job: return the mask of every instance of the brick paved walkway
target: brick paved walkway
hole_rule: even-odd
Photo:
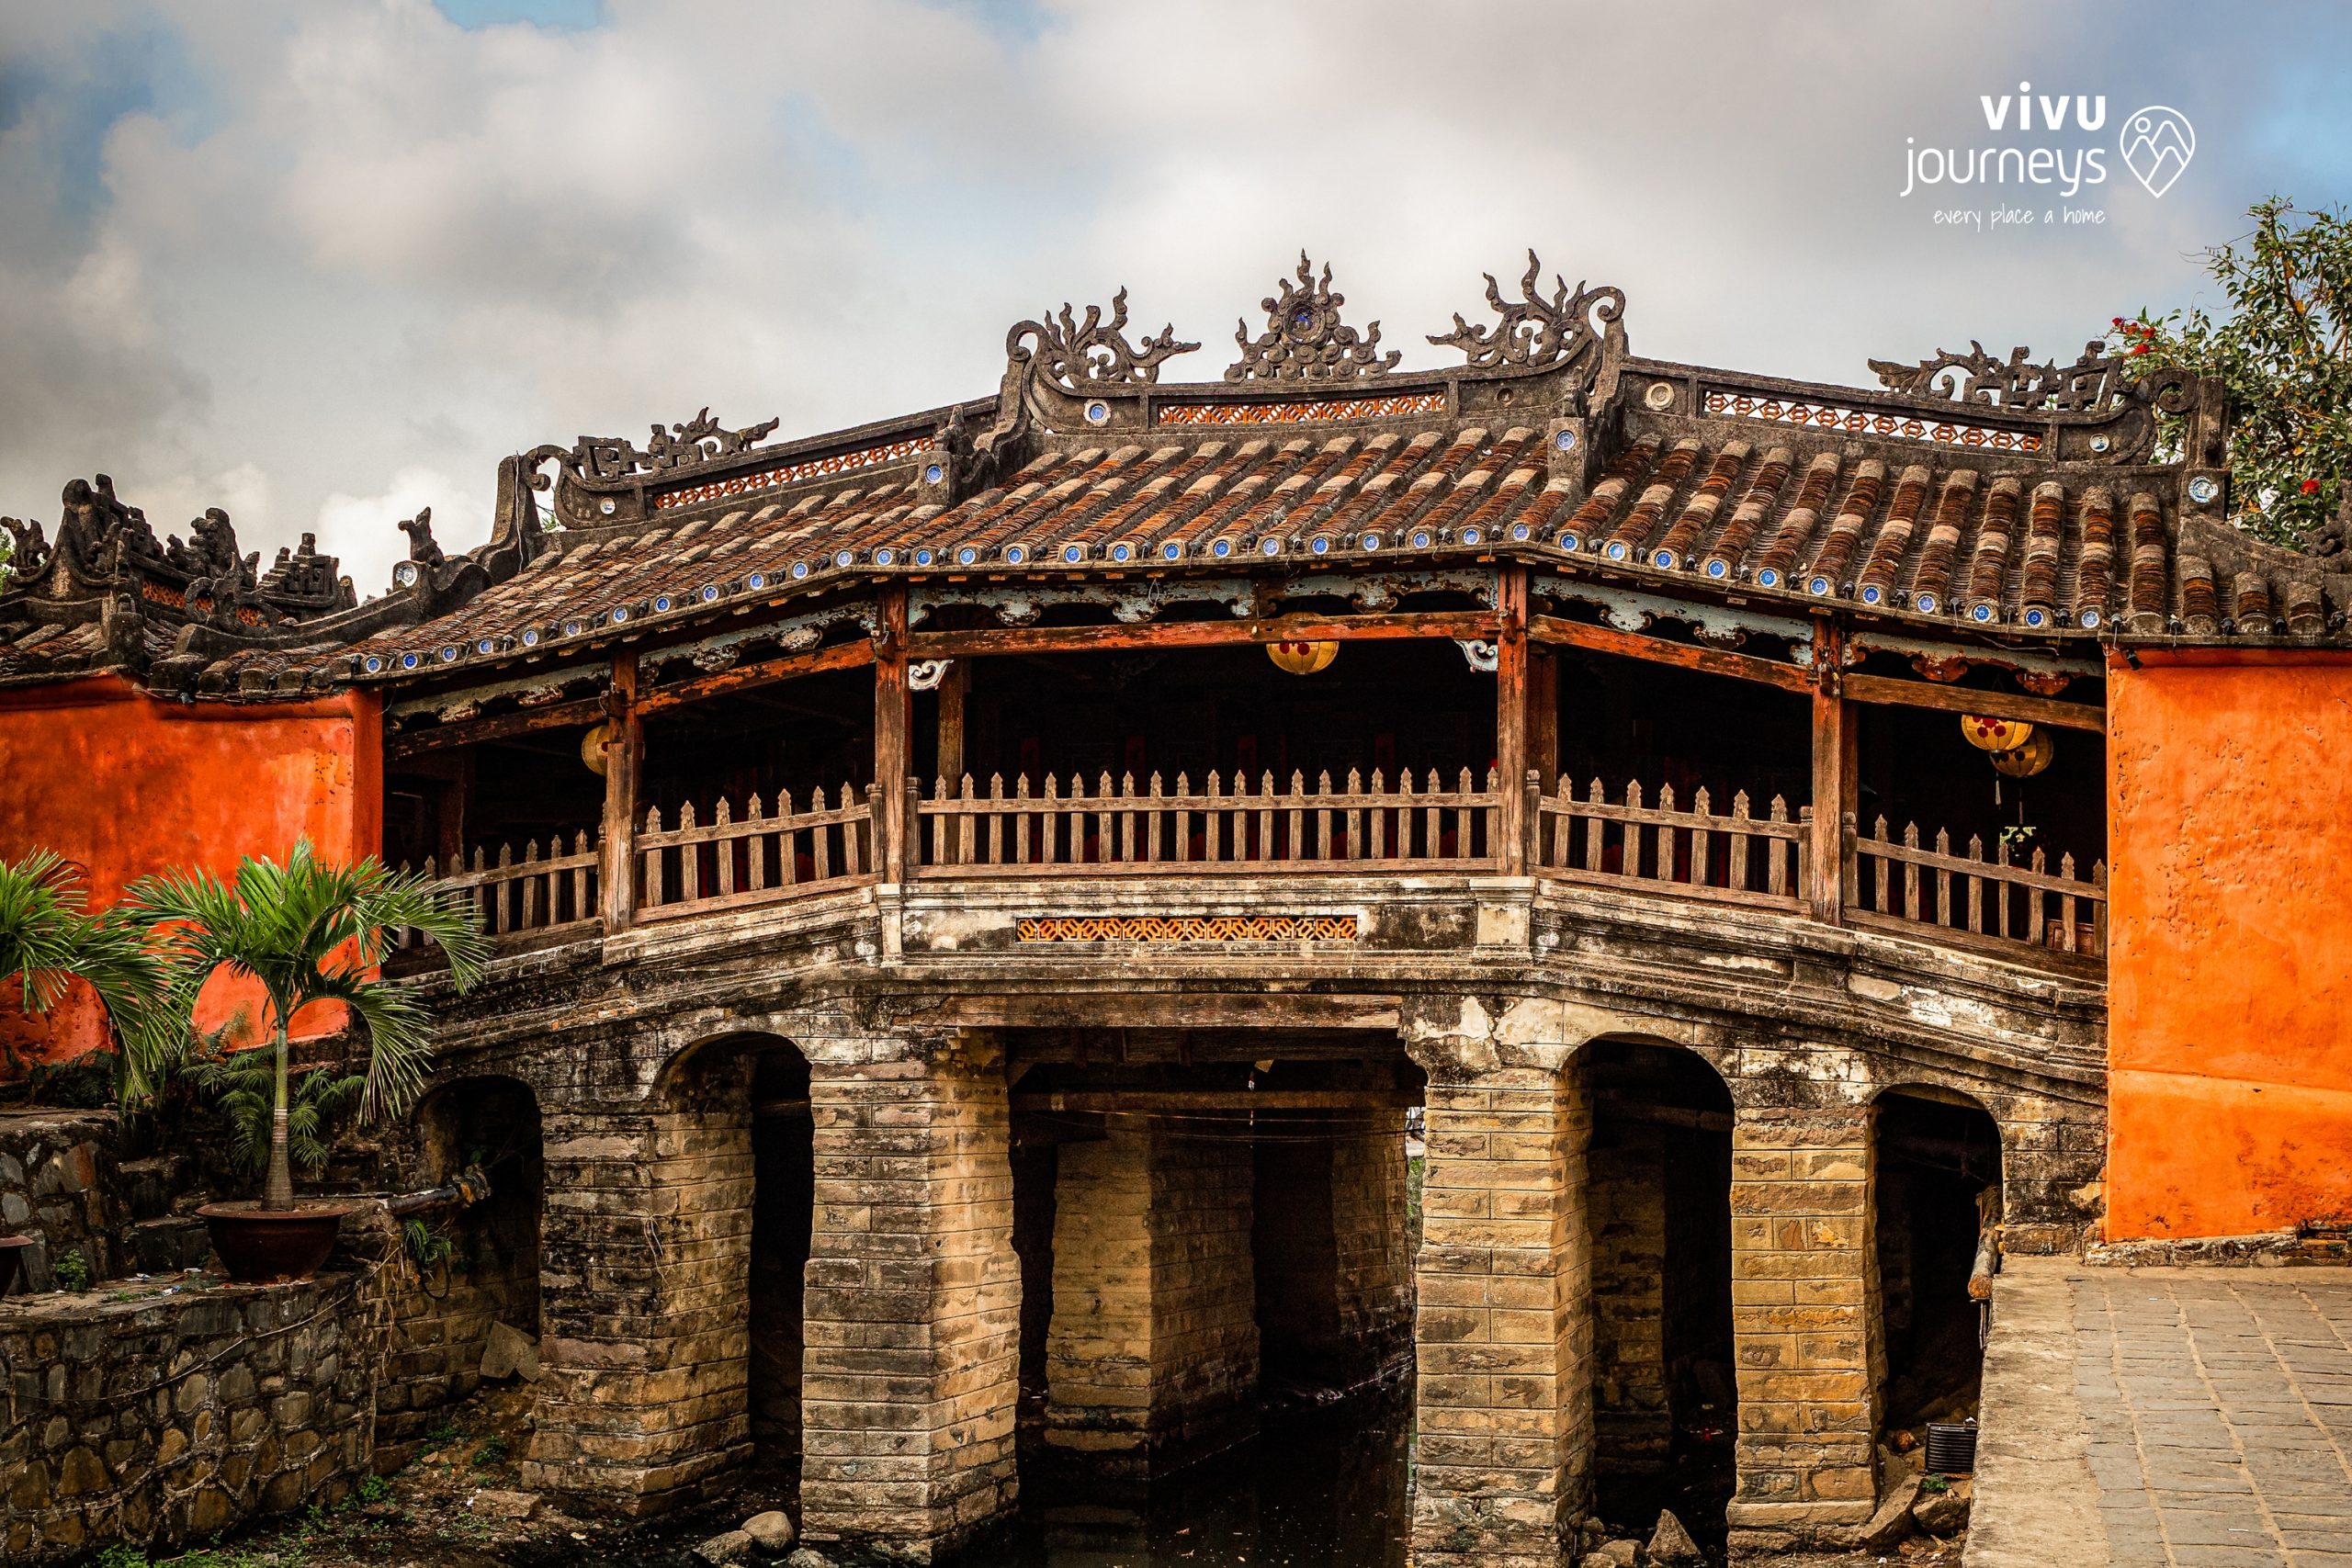
[[[2352,1568],[2352,1269],[2093,1269],[2064,1260],[2025,1260],[2001,1276],[1984,1403],[1986,1458],[1980,1468],[1970,1568],[1996,1568],[2037,1560],[2043,1568]]]

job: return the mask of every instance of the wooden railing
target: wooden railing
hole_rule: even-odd
[[[640,864],[638,911],[648,919],[770,902],[872,880],[874,817],[872,793],[843,784],[830,807],[821,787],[812,793],[806,809],[795,813],[789,792],[777,795],[772,810],[754,794],[739,818],[724,796],[715,804],[707,822],[699,822],[692,801],[679,807],[675,825],[665,829],[659,807],[650,807],[635,841]]]
[[[910,874],[929,878],[1218,873],[1279,866],[1287,871],[1494,872],[1502,866],[1502,790],[1491,770],[1482,781],[1462,769],[1451,788],[1437,775],[1360,775],[1248,779],[1212,773],[1197,790],[1187,776],[1084,780],[989,781],[984,793],[972,778],[906,783]],[[1536,877],[1791,911],[1806,907],[1804,843],[1815,829],[1811,811],[1775,796],[1760,817],[1743,790],[1719,813],[1704,787],[1683,804],[1669,784],[1650,796],[1634,781],[1614,800],[1598,779],[1581,794],[1566,778],[1548,795],[1531,779],[1524,786],[1525,863]],[[1845,916],[1849,922],[2014,953],[2026,947],[2100,961],[2106,949],[2107,867],[2099,862],[2082,878],[2069,854],[2052,871],[2040,848],[2018,863],[2005,843],[1988,859],[1981,838],[1957,852],[1944,831],[1925,846],[1915,825],[1894,840],[1882,816],[1867,836],[1844,824]],[[787,794],[769,807],[753,795],[740,814],[722,797],[705,818],[690,802],[668,823],[650,807],[636,838],[636,913],[650,921],[772,902],[876,880],[878,796],[845,784],[830,799],[819,789],[798,811]],[[481,849],[445,876],[429,859],[421,870],[469,905],[493,938],[596,926],[602,890],[598,838],[582,830],[567,850],[560,837]]]
[[[1611,802],[1600,780],[1593,779],[1584,798],[1578,799],[1572,782],[1564,777],[1549,797],[1530,784],[1529,818],[1535,829],[1531,868],[1540,876],[1611,886],[1634,885],[1720,901],[1794,909],[1803,902],[1801,843],[1811,829],[1809,807],[1792,820],[1784,798],[1775,795],[1765,818],[1753,817],[1746,791],[1735,794],[1728,815],[1714,815],[1709,790],[1699,787],[1687,808],[1678,807],[1674,787],[1661,784],[1654,806],[1645,805],[1641,783],[1629,782],[1620,801]]]
[[[1258,864],[1346,871],[1376,862],[1383,870],[1491,869],[1498,857],[1501,792],[1491,769],[1481,785],[1465,768],[1449,790],[1433,770],[1418,789],[1408,771],[1391,784],[1375,769],[1368,784],[1352,770],[1338,786],[1326,772],[1310,787],[1303,773],[1294,772],[1286,790],[1267,772],[1255,787],[1238,775],[1228,787],[1214,771],[1198,791],[1182,773],[1169,790],[1157,772],[1140,786],[1131,773],[1114,781],[1105,773],[1091,794],[1073,776],[1067,794],[1051,775],[1035,795],[1023,775],[1008,790],[1001,774],[982,792],[972,778],[935,781],[930,799],[910,780],[908,818],[915,839],[910,862],[919,875],[1035,875],[1043,868],[1072,874],[1163,872],[1170,867],[1237,869]]]
[[[1917,824],[1905,826],[1900,841],[1890,839],[1887,818],[1881,816],[1869,837],[1848,830],[1849,917],[1859,923],[1913,930],[1924,927],[1993,942],[2007,942],[2103,959],[2107,928],[2107,866],[2096,862],[2087,880],[2078,877],[2073,854],[2063,855],[2054,874],[2048,868],[2045,852],[2036,847],[2022,865],[2010,861],[2011,846],[2001,842],[1988,862],[1981,838],[1971,838],[1965,855],[1952,852],[1949,832],[1939,830],[1932,847],[1922,847]]]
[[[424,860],[421,874],[473,907],[484,932],[499,936],[595,921],[599,908],[598,838],[585,829],[575,835],[572,851],[565,853],[560,834],[548,838],[544,856],[538,840],[527,840],[518,860],[512,843],[501,843],[492,855],[478,845],[469,865],[461,860],[451,874],[442,875],[433,856]],[[411,945],[412,934],[403,932],[398,945]]]

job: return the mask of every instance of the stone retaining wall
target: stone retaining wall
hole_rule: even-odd
[[[373,1441],[373,1386],[381,1355],[381,1302],[371,1273],[336,1273],[289,1285],[152,1292],[119,1301],[99,1293],[50,1294],[0,1301],[0,1369],[8,1394],[0,1438],[0,1560],[15,1566],[62,1562],[112,1540],[174,1548],[254,1517],[337,1501],[367,1472]]]
[[[80,1253],[92,1280],[107,1279],[122,1270],[116,1235],[129,1215],[117,1198],[118,1122],[111,1111],[35,1110],[0,1112],[0,1235],[25,1235],[38,1243],[20,1254],[24,1273],[18,1290],[51,1290],[57,1260],[69,1252]]]

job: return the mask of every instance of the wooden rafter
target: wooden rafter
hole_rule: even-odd
[[[993,627],[913,633],[909,637],[909,656],[915,659],[1240,646],[1278,642],[1415,638],[1492,639],[1498,635],[1498,618],[1489,612],[1434,612],[1341,616],[1295,615],[1233,621],[1159,623],[1065,627]]]

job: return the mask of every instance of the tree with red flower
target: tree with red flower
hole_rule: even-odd
[[[2171,366],[2223,380],[2231,413],[2232,522],[2270,543],[2329,549],[2352,546],[2329,528],[2352,475],[2352,214],[2341,209],[2302,213],[2285,198],[2272,197],[2251,208],[2252,233],[2207,253],[2209,269],[2229,299],[2229,310],[2218,320],[2200,307],[2110,321],[2109,347],[2132,361],[2138,375]],[[2167,421],[2165,437],[2177,451],[2179,431],[2177,419]]]

